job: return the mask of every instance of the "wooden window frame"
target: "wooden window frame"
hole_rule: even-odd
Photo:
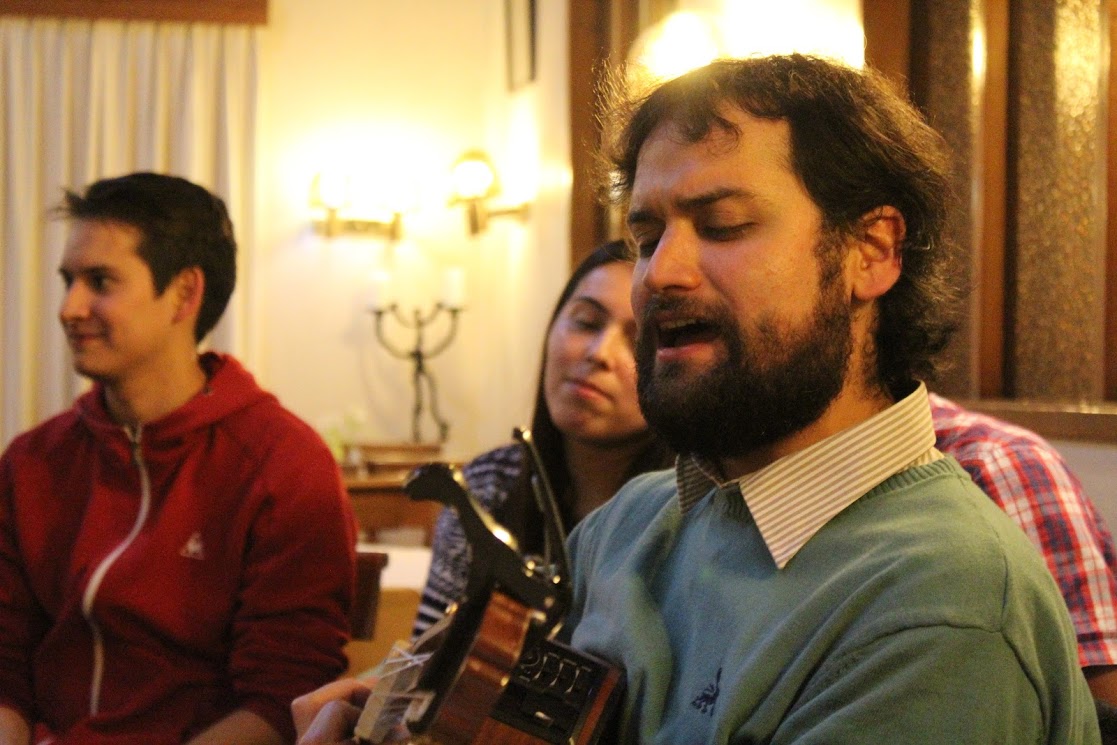
[[[267,23],[267,0],[0,0],[0,14],[29,17],[61,17],[97,20],[131,20],[263,25]]]

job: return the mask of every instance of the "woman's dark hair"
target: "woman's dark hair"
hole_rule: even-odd
[[[99,180],[88,187],[83,195],[67,190],[58,212],[64,217],[79,220],[105,220],[123,223],[138,228],[142,237],[136,252],[152,272],[156,295],[161,295],[172,279],[185,269],[198,266],[205,277],[203,297],[194,331],[195,340],[200,341],[215,325],[225,310],[236,282],[236,246],[232,226],[224,201],[204,188],[180,177],[147,172],[138,172],[118,177]]]
[[[682,141],[699,142],[715,129],[740,137],[740,130],[724,114],[731,107],[758,118],[787,121],[790,131],[790,166],[823,214],[824,229],[840,236],[857,235],[863,217],[886,205],[902,213],[907,231],[901,248],[902,272],[898,282],[878,300],[879,315],[875,339],[878,381],[895,395],[915,379],[930,379],[935,371],[934,357],[945,347],[956,324],[959,291],[950,274],[955,255],[943,233],[950,196],[948,151],[941,137],[876,73],[846,67],[820,58],[798,55],[719,60],[659,86],[644,97],[627,100],[615,95],[606,122],[610,196],[623,204],[631,196],[640,152],[647,139],[662,125],[670,125]]]
[[[570,481],[566,460],[563,435],[554,422],[547,405],[544,386],[547,340],[558,316],[582,280],[592,271],[607,264],[631,261],[625,241],[617,240],[599,246],[576,266],[560,294],[550,317],[544,337],[538,384],[531,426],[531,430],[548,478],[559,504],[564,532],[569,532],[575,522],[572,507],[562,499],[569,491]],[[529,480],[530,474],[525,456],[523,473],[505,503],[496,512],[496,518],[516,536],[522,550],[528,553],[540,553],[543,545],[542,517],[536,507]],[[658,436],[649,431],[646,445],[634,459],[625,475],[625,480],[644,472],[670,466],[674,456]]]

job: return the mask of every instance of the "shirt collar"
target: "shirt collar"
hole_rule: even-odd
[[[781,568],[831,519],[874,487],[900,471],[937,460],[943,456],[934,448],[935,436],[926,388],[922,382],[912,393],[887,409],[858,424],[731,482],[722,482],[716,476],[717,470],[712,462],[695,455],[680,456],[675,466],[680,508],[684,513],[694,507],[714,486],[738,488],[777,566]]]

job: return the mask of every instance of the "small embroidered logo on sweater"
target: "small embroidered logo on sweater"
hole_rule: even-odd
[[[202,537],[200,532],[194,532],[184,545],[180,551],[180,555],[186,558],[198,560],[203,560],[205,557],[205,551]]]
[[[722,668],[719,668],[716,674],[715,681],[707,685],[703,691],[691,702],[691,706],[707,716],[712,716],[716,701],[720,692],[720,679],[722,672]]]

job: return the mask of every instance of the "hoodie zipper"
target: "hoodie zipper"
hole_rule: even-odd
[[[146,521],[150,506],[150,481],[141,446],[142,425],[137,425],[134,430],[126,425],[124,429],[131,445],[132,459],[138,471],[141,489],[141,500],[136,520],[130,532],[96,568],[87,584],[83,597],[82,606],[83,614],[91,628],[93,637],[93,668],[90,692],[90,716],[98,714],[104,669],[104,641],[100,626],[93,617],[92,610],[99,589],[108,570],[135,539]]]

